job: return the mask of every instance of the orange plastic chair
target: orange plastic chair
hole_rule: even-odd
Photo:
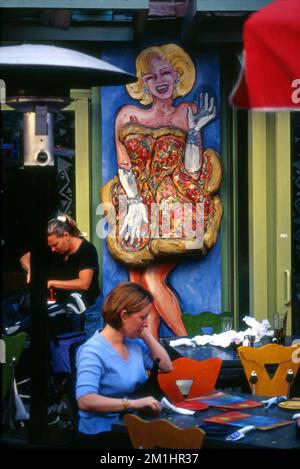
[[[204,443],[205,433],[202,429],[196,427],[190,428],[180,428],[167,420],[163,419],[158,419],[150,421],[146,421],[135,415],[131,414],[126,414],[124,419],[131,442],[134,449],[152,449],[157,448],[180,449],[200,449]]]
[[[197,397],[214,391],[216,382],[221,368],[222,362],[220,358],[215,357],[200,361],[185,357],[182,357],[172,361],[173,369],[170,373],[158,373],[158,379],[160,387],[164,392],[169,400],[174,403],[184,400],[184,398],[176,384],[176,380],[192,379],[193,383],[189,392],[187,398]]]
[[[245,346],[238,347],[238,353],[248,382],[253,394],[268,396],[275,396],[284,395],[289,397],[290,389],[297,374],[300,364],[300,346],[285,347],[277,344],[269,344],[262,347],[257,348]],[[273,377],[270,373],[274,372]]]

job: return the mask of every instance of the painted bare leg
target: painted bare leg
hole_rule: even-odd
[[[148,325],[149,329],[154,337],[158,339],[159,337],[158,330],[159,332],[160,320],[160,316],[156,308],[154,303],[152,303],[152,308],[149,315],[148,320]],[[143,274],[144,272],[140,270],[131,270],[129,271],[130,277],[130,281],[135,282],[141,285],[146,289],[148,288],[145,284]]]
[[[142,279],[143,284],[152,294],[154,298],[154,304],[157,311],[161,317],[174,333],[179,336],[188,334],[181,318],[181,309],[177,297],[167,285],[165,281],[171,270],[176,266],[176,262],[170,262],[168,263],[154,264],[146,268],[143,274]]]
[[[134,270],[130,269],[129,272],[130,281],[133,282],[137,283],[142,285],[142,277],[143,271],[141,270]]]

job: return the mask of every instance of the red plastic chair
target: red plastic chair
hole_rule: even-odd
[[[173,366],[173,370],[168,373],[159,373],[158,378],[159,384],[169,400],[174,403],[184,400],[184,398],[176,384],[176,380],[192,379],[193,383],[189,392],[187,398],[197,397],[214,391],[216,382],[221,368],[222,362],[220,358],[215,357],[200,361],[185,357],[176,359],[172,362]]]

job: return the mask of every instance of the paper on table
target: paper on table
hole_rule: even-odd
[[[217,407],[227,409],[225,408],[234,409],[240,409],[257,407],[262,406],[262,403],[257,401],[251,400],[241,396],[237,396],[229,394],[222,392],[217,392],[212,394],[204,396],[200,396],[197,398],[193,398],[192,401],[196,400],[207,404],[213,407]]]
[[[163,409],[172,410],[173,412],[185,415],[194,415],[195,412],[188,409],[181,408],[177,407],[169,402],[164,396],[161,400],[161,408]]]
[[[288,425],[294,423],[290,420],[277,418],[269,416],[255,415],[234,411],[232,412],[227,412],[210,417],[204,419],[205,422],[211,422],[215,423],[231,425],[236,426],[243,427],[247,425],[254,425],[257,429],[262,430],[267,430],[278,427]]]
[[[273,330],[271,330],[271,327],[269,321],[265,318],[262,322],[258,322],[255,318],[249,316],[244,316],[243,321],[249,326],[251,331],[248,335],[252,335],[256,337],[256,341],[260,340],[262,337],[269,336],[273,336]]]
[[[248,335],[255,336],[257,342],[264,336],[269,336],[273,334],[273,331],[270,330],[270,325],[267,319],[264,320],[260,323],[253,318],[247,316],[243,318],[243,319],[249,327],[244,331],[238,332],[234,330],[227,331],[219,334],[207,335],[197,335],[192,338],[182,338],[170,341],[170,346],[174,347],[184,345],[189,346],[210,344],[216,346],[227,347],[236,340],[242,342],[247,334]]]
[[[176,406],[181,408],[188,409],[194,411],[201,411],[206,409],[210,406],[208,404],[200,402],[189,400],[187,401],[181,401],[176,403]]]
[[[204,345],[209,344],[217,346],[228,347],[233,340],[238,339],[242,341],[246,332],[242,332],[238,333],[232,330],[220,334],[206,335],[198,335],[191,338],[182,338],[169,341],[170,346],[175,347],[184,345],[187,346]]]
[[[184,345],[189,346],[193,345],[192,339],[186,338],[179,338],[181,339],[170,340],[169,344],[173,347]]]
[[[244,336],[244,332],[239,333],[233,330],[231,330],[219,334],[207,335],[198,335],[194,337],[191,340],[198,345],[203,345],[210,344],[216,346],[220,346],[225,348],[229,346],[231,342],[235,340],[236,339],[243,340]]]

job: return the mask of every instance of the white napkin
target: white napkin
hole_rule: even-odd
[[[164,409],[171,410],[176,413],[187,415],[192,415],[196,412],[191,410],[178,407],[172,404],[164,397],[161,400],[161,408]]]
[[[179,338],[181,339],[170,340],[169,345],[173,347],[184,345],[189,346],[193,345],[192,339],[188,338]]]
[[[233,340],[238,339],[242,340],[244,335],[239,335],[244,333],[237,333],[236,331],[232,330],[231,331],[227,331],[219,334],[207,335],[198,335],[194,337],[193,337],[192,341],[198,345],[203,345],[210,344],[215,346],[228,347]]]
[[[169,344],[173,347],[185,345],[186,346],[204,345],[209,344],[226,348],[233,342],[236,340],[240,342],[244,342],[244,337],[248,335],[255,336],[255,342],[259,341],[263,336],[268,336],[273,335],[273,331],[270,330],[270,325],[267,319],[263,320],[261,324],[253,318],[247,316],[243,318],[243,319],[249,327],[244,331],[238,332],[234,330],[227,331],[219,334],[207,335],[197,335],[192,338],[183,338],[171,340]]]
[[[271,326],[268,320],[264,319],[261,323],[259,322],[254,318],[253,317],[245,316],[243,320],[249,327],[245,333],[245,335],[251,335],[256,337],[256,341],[259,341],[262,337],[267,336],[273,336],[274,332],[275,331],[271,330]]]
[[[233,340],[239,337],[242,341],[244,337],[243,333],[238,333],[235,331],[227,331],[221,334],[205,335],[198,335],[193,337],[192,339],[188,338],[182,338],[169,341],[170,346],[175,347],[184,345],[187,346],[204,345],[209,344],[224,347],[228,347]]]
[[[264,408],[267,409],[268,409],[274,405],[276,405],[281,402],[287,400],[287,397],[285,396],[277,396],[266,400],[260,401],[265,404]]]

